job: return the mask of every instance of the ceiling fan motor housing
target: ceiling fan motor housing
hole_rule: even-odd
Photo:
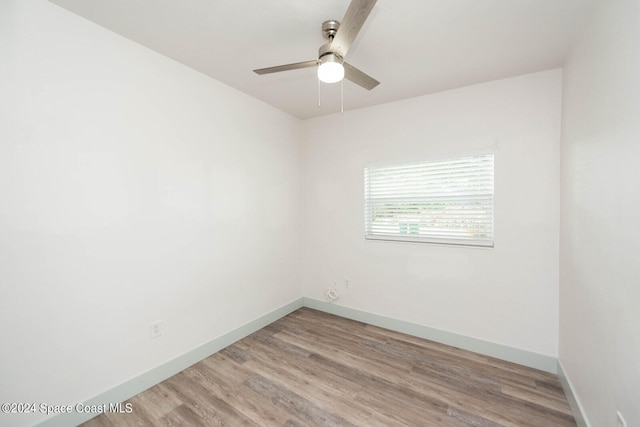
[[[328,43],[320,46],[318,58],[319,62],[323,62],[323,58],[325,58],[325,61],[338,62],[343,63],[343,58],[339,55],[331,50],[331,45],[332,44]],[[329,54],[332,57],[328,57]]]
[[[318,61],[321,63],[327,61],[334,62],[338,62],[343,63],[343,58],[339,55],[331,50],[331,44],[340,26],[340,22],[336,20],[328,20],[322,23],[322,31],[323,37],[329,41],[329,43],[323,44],[319,49]],[[333,55],[329,57],[326,57],[328,55]],[[325,57],[325,61],[323,61],[323,57]]]

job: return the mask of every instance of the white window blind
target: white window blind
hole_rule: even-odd
[[[367,167],[364,172],[365,186],[365,238],[369,239],[406,241],[493,247],[494,217],[493,198],[494,188],[494,154],[482,155],[414,163]]]

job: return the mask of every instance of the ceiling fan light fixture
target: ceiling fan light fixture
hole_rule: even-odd
[[[341,58],[331,52],[321,57],[317,73],[319,80],[325,83],[334,83],[342,81],[345,73]]]

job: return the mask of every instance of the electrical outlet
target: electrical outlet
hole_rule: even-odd
[[[617,411],[616,416],[617,414],[617,427],[627,427],[627,424],[620,411]]]
[[[162,322],[160,321],[155,321],[157,322],[152,322],[150,325],[150,337],[153,338],[157,338],[161,336],[162,334]]]
[[[344,287],[348,289],[349,287],[350,289],[350,279],[346,278],[344,280]]]

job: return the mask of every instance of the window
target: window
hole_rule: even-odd
[[[372,239],[493,247],[493,230],[494,154],[482,155],[414,163],[367,167],[364,171],[365,189],[365,239]]]

